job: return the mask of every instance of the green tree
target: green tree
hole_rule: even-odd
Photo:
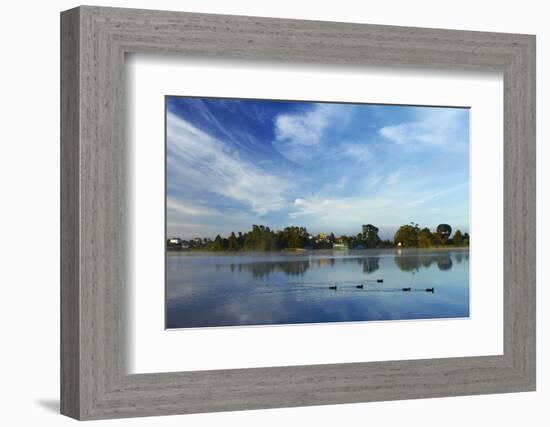
[[[223,249],[223,241],[220,235],[217,235],[211,245],[211,250],[214,251],[222,251]]]
[[[280,231],[276,233],[273,233],[270,246],[270,250],[273,251],[277,251],[281,249],[282,247],[282,234]]]
[[[302,248],[308,243],[309,237],[306,228],[302,227],[291,226],[287,227],[283,230],[283,239],[286,248]]]
[[[424,228],[419,232],[418,239],[418,246],[421,248],[426,248],[433,247],[436,243],[436,239],[429,229],[428,228]]]
[[[243,233],[239,231],[238,233],[237,240],[239,249],[243,248],[244,242],[244,240]]]
[[[230,251],[237,251],[239,248],[238,241],[236,236],[234,232],[232,232],[228,239],[227,250]]]
[[[460,230],[457,230],[454,235],[452,240],[454,245],[458,246],[462,245],[463,241],[463,236]]]
[[[358,233],[357,235],[353,237],[353,241],[352,243],[353,247],[357,247],[358,246],[362,248],[366,247],[366,243],[363,238],[363,234],[362,233]]]
[[[378,234],[379,229],[372,224],[362,225],[362,237],[367,247],[370,248],[376,247],[380,241]]]
[[[401,226],[397,231],[394,236],[394,243],[399,246],[400,243],[404,247],[414,247],[418,246],[418,239],[420,231],[418,224],[414,223],[409,224]]]

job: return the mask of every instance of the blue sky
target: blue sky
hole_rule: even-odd
[[[448,223],[455,229],[469,231],[469,109],[381,105],[174,97],[166,97],[167,171],[167,233],[169,237],[212,237],[250,229],[252,224],[263,224],[277,230],[289,225],[305,226],[310,233],[333,232],[337,235],[359,233],[363,224],[370,223],[379,227],[381,238],[391,238],[398,226],[413,221],[433,229],[440,223]]]

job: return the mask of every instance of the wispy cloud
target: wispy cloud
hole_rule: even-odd
[[[335,111],[334,107],[328,104],[316,104],[314,109],[304,113],[290,114],[281,114],[276,117],[275,122],[275,132],[277,141],[287,141],[297,145],[308,146],[320,144],[322,134],[324,130],[330,123],[330,119]]]
[[[433,191],[425,193],[418,197],[402,205],[402,206],[406,208],[424,204],[429,201],[436,198],[446,195],[458,190],[465,188],[467,185],[467,183],[462,183],[457,185],[446,188],[439,191]]]
[[[379,134],[386,139],[395,143],[414,148],[426,146],[437,146],[440,148],[453,150],[459,147],[467,147],[468,141],[464,126],[464,120],[468,113],[468,110],[460,109],[442,109],[432,108],[418,113],[418,118],[414,121],[409,121],[394,125],[384,126],[379,130]]]
[[[191,191],[213,193],[243,205],[259,215],[282,208],[285,204],[286,198],[285,194],[290,186],[289,182],[282,177],[267,173],[250,161],[241,157],[238,151],[229,149],[227,145],[195,127],[172,113],[168,113],[167,122],[167,135],[169,151],[168,158],[168,169],[171,174],[169,183],[172,188],[182,188]]]
[[[171,210],[177,213],[193,216],[202,216],[219,215],[222,213],[217,210],[207,207],[198,205],[195,203],[186,203],[178,201],[171,197],[167,197],[166,202],[166,206],[168,210]]]
[[[336,118],[340,113],[338,105],[330,104],[314,104],[313,108],[305,112],[289,113],[285,113],[277,115],[274,122],[275,140],[273,143],[275,147],[283,156],[292,161],[301,162],[312,158],[323,142],[324,134],[329,126],[334,124]]]
[[[389,185],[393,185],[397,184],[400,178],[402,171],[399,169],[389,174],[386,180],[386,183]]]
[[[338,150],[340,155],[346,157],[351,160],[364,163],[370,161],[373,157],[372,151],[369,148],[365,143],[343,143]]]
[[[323,197],[318,195],[307,198],[296,198],[292,209],[289,214],[290,218],[296,220],[309,220],[313,217],[318,225],[328,227],[334,227],[336,224],[342,226],[352,225],[357,229],[366,220],[371,219],[381,219],[386,209],[392,209],[394,203],[391,199],[380,197],[381,198],[357,197]]]

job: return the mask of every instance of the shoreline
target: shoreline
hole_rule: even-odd
[[[392,253],[398,255],[402,255],[407,253],[424,252],[465,251],[469,251],[470,246],[447,246],[445,247],[417,248],[410,247],[408,248],[379,248],[357,249],[308,249],[292,250],[270,251],[215,251],[186,249],[182,250],[177,249],[165,250],[166,256],[183,255],[201,255],[224,256],[269,255],[280,255],[297,256],[321,254],[332,255],[349,255],[365,253],[380,254],[385,254]]]

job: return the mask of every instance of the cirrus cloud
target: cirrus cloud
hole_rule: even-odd
[[[242,157],[238,151],[229,149],[227,145],[208,134],[200,130],[184,120],[169,112],[167,118],[168,161],[167,169],[170,176],[170,186],[175,189],[184,189],[189,193],[210,193],[224,198],[235,203],[244,205],[256,214],[261,215],[282,208],[286,202],[286,192],[291,184],[285,179],[279,176],[268,173],[250,161]],[[179,210],[186,209],[188,214],[198,208],[180,203]]]
[[[327,104],[315,103],[312,108],[306,111],[291,113],[285,113],[277,115],[274,120],[274,125],[275,141],[272,143],[279,153],[289,160],[297,163],[301,163],[319,155],[326,148],[324,145],[326,133],[328,129],[338,122],[338,118],[342,119],[343,111],[340,105],[332,104]]]
[[[382,127],[379,131],[380,135],[389,141],[415,148],[419,148],[429,146],[436,146],[443,149],[453,150],[468,147],[468,139],[463,125],[465,116],[468,116],[468,109],[428,108],[420,111],[416,120]]]

